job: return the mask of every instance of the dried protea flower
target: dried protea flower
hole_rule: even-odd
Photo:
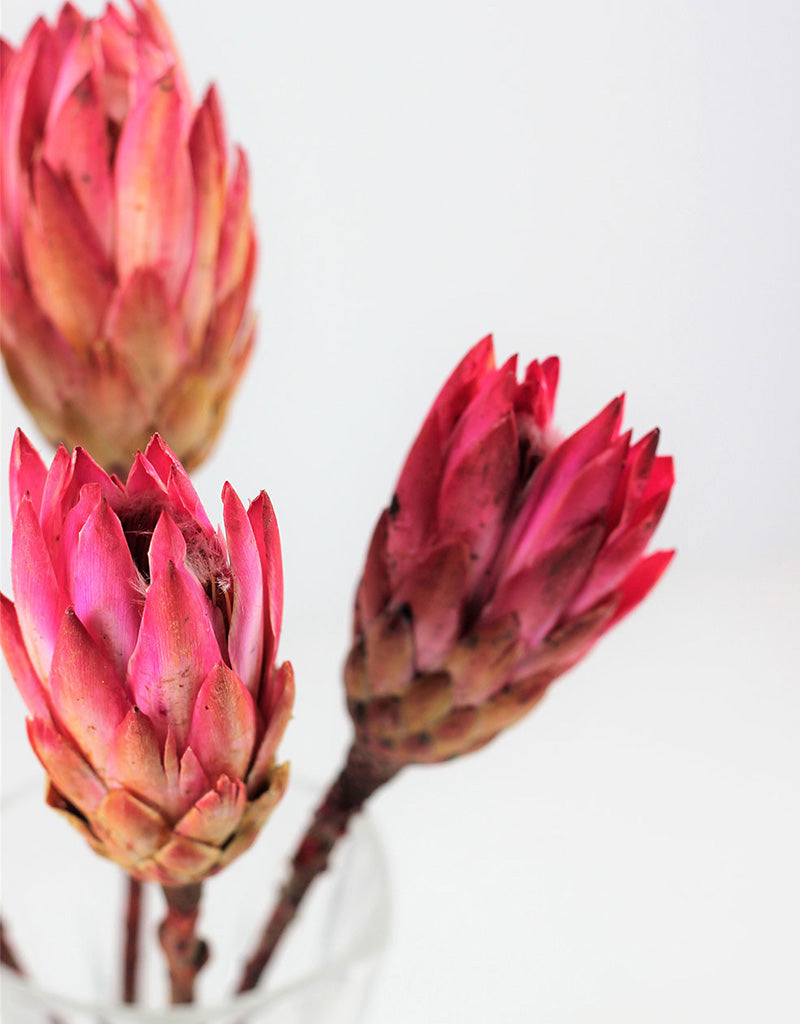
[[[593,420],[564,441],[551,425],[559,367],[557,359],[531,363],[519,383],[514,359],[497,369],[490,336],[471,349],[441,390],[406,460],[393,498],[376,525],[357,595],[353,645],[344,670],[348,702],[356,733],[345,764],[316,811],[296,851],[278,901],[240,980],[240,992],[254,989],[315,878],[326,869],[331,851],[354,815],[375,792],[409,764],[437,762],[476,750],[529,711],[541,698],[553,680],[584,656],[597,639],[642,600],[664,571],[674,552],[644,553],[665,508],[673,482],[672,459],[656,456],[657,430],[632,445],[630,432],[619,434],[623,400],[617,397]]]
[[[213,529],[183,468],[158,435],[135,459],[124,485],[78,448],[71,455],[61,446],[48,471],[23,434],[17,431],[11,459],[10,494],[14,521],[11,570],[15,604],[1,595],[0,641],[13,675],[29,711],[29,740],[49,776],[48,803],[62,811],[98,852],[114,860],[135,877],[177,887],[198,883],[245,851],[285,790],[288,768],[275,765],[275,753],[291,712],[294,689],[291,665],[274,666],[282,612],[282,571],[278,530],[268,497],[263,491],[246,510],[228,483],[223,490],[225,533]]]
[[[122,471],[158,429],[189,469],[204,458],[218,431],[253,344],[254,322],[248,303],[256,258],[246,158],[240,149],[229,164],[225,131],[215,88],[210,88],[198,109],[194,107],[183,66],[155,0],[132,1],[130,18],[109,4],[101,18],[87,20],[69,3],[63,7],[54,27],[39,18],[18,51],[2,41],[2,115],[0,284],[3,288],[0,345],[12,381],[50,441],[84,445],[105,468]]]
[[[559,366],[555,358],[532,363],[519,383],[514,359],[496,369],[491,338],[484,339],[467,355],[440,392],[407,458],[392,501],[377,523],[357,597],[354,644],[346,668],[347,693],[359,748],[390,765],[440,761],[478,748],[530,710],[541,698],[553,680],[581,659],[601,636],[639,603],[666,569],[673,551],[644,552],[665,508],[673,482],[672,458],[656,456],[658,430],[631,444],[631,432],[620,434],[623,398],[616,398],[594,419],[564,441],[551,425]]]

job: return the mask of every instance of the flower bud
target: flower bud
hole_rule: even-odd
[[[155,0],[131,3],[132,15],[126,18],[111,3],[98,19],[87,19],[67,3],[52,27],[39,18],[18,51],[3,42],[0,113],[2,117],[0,277],[0,347],[13,384],[47,437],[55,444],[83,445],[108,469],[122,471],[157,429],[170,443],[188,469],[202,461],[216,436],[253,345],[254,319],[248,304],[255,263],[255,241],[250,213],[247,160],[240,149],[231,164],[220,106],[214,86],[195,109],[180,58]]]
[[[560,364],[554,358],[532,363],[518,382],[515,358],[496,369],[490,336],[469,352],[440,392],[407,458],[393,498],[376,525],[357,595],[353,643],[345,673],[348,703],[356,728],[356,743],[389,764],[440,761],[477,749],[529,711],[542,697],[553,680],[581,659],[601,636],[640,602],[664,571],[674,552],[644,553],[666,505],[673,482],[672,458],[656,456],[657,430],[632,445],[630,432],[620,433],[623,402],[619,397],[582,428],[563,441],[551,423]]]
[[[193,884],[216,872],[248,848],[285,790],[289,766],[275,764],[275,753],[291,713],[295,688],[290,663],[275,667],[283,600],[280,542],[272,506],[263,491],[246,510],[228,483],[223,490],[224,531],[214,531],[182,466],[158,435],[135,460],[124,485],[77,447],[71,455],[61,446],[48,471],[24,435],[18,430],[12,451],[10,489],[13,521],[12,576],[15,604],[0,594],[0,640],[10,669],[29,711],[28,737],[49,778],[48,802],[64,813],[97,852],[115,861],[135,877],[172,886]]]

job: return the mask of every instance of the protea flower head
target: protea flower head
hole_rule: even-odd
[[[551,424],[560,363],[554,358],[531,363],[520,383],[514,358],[496,369],[490,336],[469,352],[440,392],[406,460],[392,502],[377,522],[357,596],[353,645],[345,671],[349,707],[356,726],[356,745],[387,764],[440,761],[478,748],[533,708],[556,677],[580,660],[600,637],[640,602],[664,571],[674,552],[644,553],[665,508],[673,482],[672,458],[656,456],[658,430],[631,444],[631,432],[620,433],[623,400],[618,397],[575,434],[563,440]]]
[[[192,884],[222,868],[250,845],[286,787],[288,766],[275,766],[275,753],[292,709],[294,689],[291,665],[274,666],[282,613],[282,573],[279,536],[271,504],[263,491],[246,510],[229,484],[223,488],[224,532],[213,529],[183,468],[158,435],[135,459],[124,486],[77,447],[71,455],[60,446],[48,471],[24,435],[17,431],[11,459],[10,494],[14,521],[11,570],[15,604],[0,594],[0,638],[9,666],[29,711],[28,736],[49,777],[48,802],[64,813],[97,851],[119,863],[135,877],[172,886]]]
[[[230,162],[217,92],[211,86],[198,109],[193,106],[185,71],[155,0],[132,0],[129,18],[109,4],[101,18],[87,20],[69,3],[62,8],[54,27],[39,18],[18,51],[3,41],[0,74],[2,126],[0,280],[1,288],[0,346],[12,381],[50,441],[84,445],[105,468],[122,471],[158,429],[189,469],[204,458],[217,433],[252,346],[255,322],[247,304],[256,260],[246,157],[240,149]]]

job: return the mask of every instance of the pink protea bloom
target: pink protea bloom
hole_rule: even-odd
[[[672,458],[656,456],[658,430],[631,444],[631,432],[620,433],[623,402],[620,397],[564,441],[551,424],[560,363],[554,358],[531,363],[520,383],[515,358],[496,369],[490,336],[469,352],[440,392],[406,460],[391,504],[377,523],[357,596],[353,645],[346,669],[347,700],[356,726],[357,745],[389,764],[438,761],[479,748],[535,705],[555,678],[581,659],[598,639],[642,600],[668,566],[673,551],[644,552],[665,508],[674,479]]]
[[[263,491],[246,510],[229,483],[222,490],[225,531],[214,531],[182,466],[158,435],[136,457],[125,483],[108,474],[82,449],[59,448],[48,471],[25,436],[16,432],[9,473],[13,526],[11,570],[15,604],[0,594],[0,640],[11,671],[29,711],[29,739],[49,778],[48,803],[65,813],[97,852],[118,862],[135,877],[174,886],[196,883],[245,851],[285,790],[289,767],[275,764],[275,753],[291,712],[295,688],[290,663],[274,667],[282,614],[282,572],[279,537],[272,506]]]
[[[225,129],[214,86],[195,109],[185,73],[166,24],[154,0],[131,1],[132,15],[127,18],[110,3],[101,18],[87,19],[67,3],[52,27],[39,18],[18,51],[2,40],[1,84],[0,283],[1,288],[0,345],[11,379],[49,440],[87,447],[105,468],[122,470],[158,429],[189,469],[204,458],[222,424],[231,395],[243,371],[254,340],[254,318],[248,304],[255,263],[255,240],[249,208],[248,167],[241,149],[229,163]]]

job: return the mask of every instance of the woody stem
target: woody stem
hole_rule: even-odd
[[[194,988],[197,975],[209,958],[208,944],[195,934],[201,896],[201,884],[174,887],[162,886],[167,902],[167,913],[159,928],[159,939],[167,960],[171,986],[171,1002],[176,1005],[194,1002]]]
[[[142,883],[132,877],[127,878],[127,900],[125,912],[125,925],[123,967],[123,1003],[135,1004],[137,996],[137,979],[139,959],[139,950],[142,904]]]
[[[351,818],[374,792],[393,777],[399,769],[396,765],[380,762],[354,745],[351,749],[346,763],[318,808],[292,859],[289,877],[283,886],[257,947],[245,968],[238,989],[241,994],[256,987],[284,933],[295,917],[302,900],[316,877],[326,870],[331,852],[338,841],[345,833]]]

